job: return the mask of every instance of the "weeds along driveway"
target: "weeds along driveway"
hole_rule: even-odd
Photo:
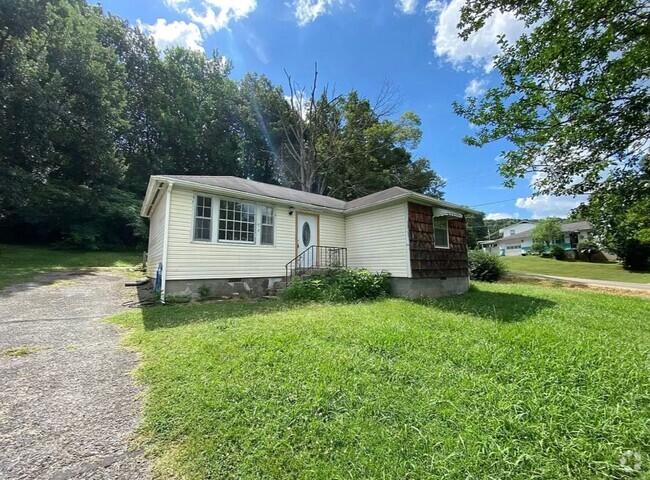
[[[99,320],[119,312],[128,292],[121,276],[108,272],[59,272],[43,275],[32,283],[12,286],[0,291],[0,466],[0,479],[68,479],[73,478],[96,479],[138,479],[147,477],[147,466],[140,452],[129,452],[128,442],[138,424],[140,413],[139,387],[135,385],[129,374],[137,364],[135,355],[119,346],[120,335],[114,327]]]

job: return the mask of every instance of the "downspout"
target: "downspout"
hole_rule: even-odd
[[[168,243],[170,216],[171,195],[173,182],[169,181],[167,185],[165,213],[165,219],[163,243],[162,262],[161,294],[161,302],[165,304],[167,271],[168,249]]]

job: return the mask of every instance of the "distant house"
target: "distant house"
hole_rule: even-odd
[[[503,236],[499,239],[479,241],[478,243],[483,250],[505,256],[514,256],[529,252],[533,244],[532,233],[535,224],[531,222],[521,222],[498,230]],[[567,223],[562,225],[563,238],[555,243],[561,246],[566,250],[571,250],[576,249],[580,240],[591,238],[592,225],[586,221]]]
[[[189,176],[165,175],[151,177],[141,212],[150,222],[147,274],[150,278],[159,277],[162,295],[195,293],[203,286],[210,288],[211,294],[224,295],[236,292],[260,295],[277,284],[314,269],[345,267],[390,272],[393,294],[407,297],[437,296],[466,292],[469,284],[465,216],[474,210],[396,187],[348,202],[329,197],[229,176]]]

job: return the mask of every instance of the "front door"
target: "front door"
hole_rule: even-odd
[[[297,254],[300,255],[304,252],[307,252],[300,258],[299,265],[304,268],[309,268],[317,265],[317,261],[318,253],[316,248],[310,249],[309,247],[318,245],[318,219],[317,215],[297,213]]]

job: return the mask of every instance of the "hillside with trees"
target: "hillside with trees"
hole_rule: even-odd
[[[441,198],[444,181],[430,168],[428,159],[412,157],[421,137],[420,118],[413,112],[400,112],[389,86],[374,100],[353,91],[337,96],[326,86],[319,86],[317,70],[306,89],[289,76],[285,88],[254,72],[237,81],[230,76],[232,65],[216,51],[209,55],[178,47],[160,53],[148,36],[121,19],[81,0],[19,0],[0,4],[0,241],[51,243],[87,248],[136,245],[146,238],[146,227],[139,215],[140,202],[151,174],[233,175],[348,199],[396,185]]]

